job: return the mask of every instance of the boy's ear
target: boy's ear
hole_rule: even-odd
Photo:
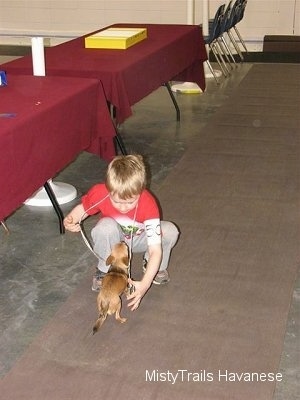
[[[107,265],[112,265],[115,260],[115,257],[111,255],[109,255],[106,261],[106,265],[109,266]]]

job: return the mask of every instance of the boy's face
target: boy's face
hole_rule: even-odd
[[[118,195],[116,194],[110,194],[110,199],[113,206],[116,209],[121,213],[125,214],[135,208],[138,202],[140,195],[137,195],[125,200],[124,199],[120,199]]]

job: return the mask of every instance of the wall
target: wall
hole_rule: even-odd
[[[30,40],[23,36],[40,35],[50,37],[53,44],[74,37],[84,34],[113,23],[123,22],[152,23],[166,23],[183,24],[187,23],[187,7],[186,0],[95,0],[0,0],[0,43],[12,43],[23,44]],[[239,30],[252,50],[261,50],[264,35],[278,34],[283,35],[300,35],[299,20],[299,0],[248,0],[244,19],[239,25]],[[203,6],[202,0],[195,0],[195,23],[201,23]],[[210,16],[213,17],[217,7],[226,1],[214,0],[209,0],[209,8]]]

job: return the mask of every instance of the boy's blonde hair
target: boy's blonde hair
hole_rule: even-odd
[[[108,166],[106,176],[106,187],[110,193],[118,195],[120,199],[126,200],[140,194],[146,188],[146,170],[142,155],[126,155],[124,156],[117,156],[112,160]]]

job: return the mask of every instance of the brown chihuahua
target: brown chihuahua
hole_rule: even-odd
[[[125,242],[120,242],[113,246],[110,256],[106,259],[106,265],[111,265],[107,273],[103,278],[99,293],[97,299],[97,304],[99,312],[99,316],[93,328],[93,334],[95,334],[100,328],[106,319],[108,314],[109,315],[115,314],[116,320],[122,323],[126,322],[127,319],[120,316],[121,304],[121,296],[123,293],[127,293],[129,261],[129,256],[128,247]]]

